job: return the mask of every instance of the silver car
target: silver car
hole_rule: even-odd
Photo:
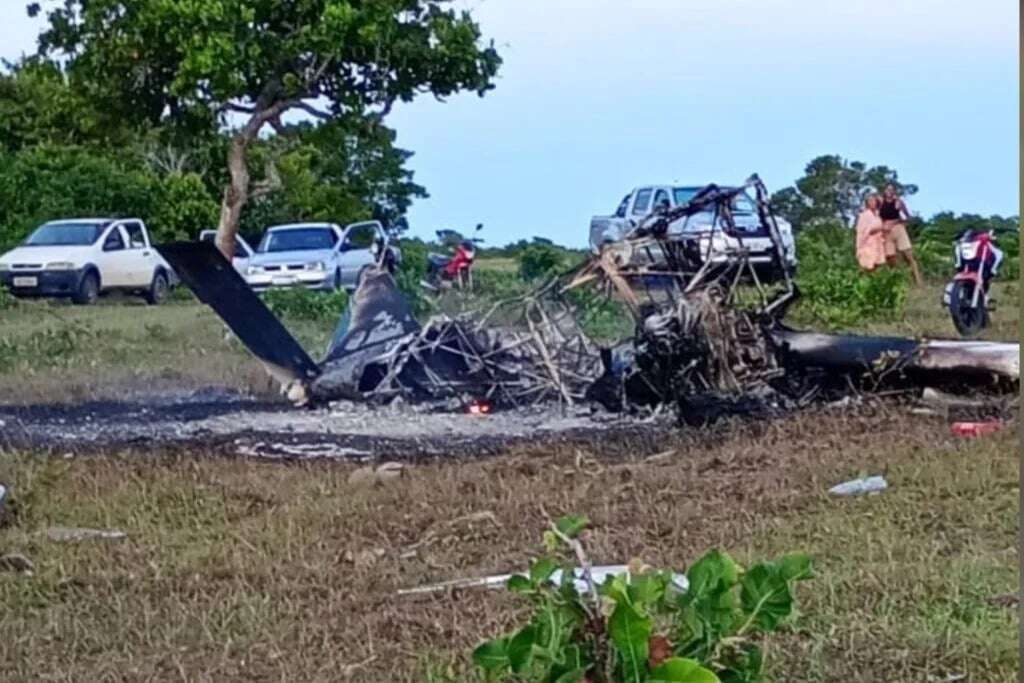
[[[303,287],[314,290],[331,291],[343,288],[354,290],[363,271],[377,261],[380,249],[387,249],[392,263],[401,262],[398,249],[388,244],[388,235],[379,221],[367,221],[349,225],[344,228],[332,223],[300,223],[274,226],[268,229],[252,257],[245,271],[246,280],[255,291],[262,291],[275,287]]]

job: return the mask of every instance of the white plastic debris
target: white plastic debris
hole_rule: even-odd
[[[50,540],[59,542],[70,541],[79,541],[89,539],[96,539],[115,540],[125,538],[126,534],[122,531],[116,530],[107,530],[82,528],[56,527],[52,527],[47,530],[47,536]]]
[[[504,587],[514,574],[503,574],[478,578],[460,579],[407,589],[399,590],[397,595],[412,595],[439,592],[452,588],[483,588],[494,589]],[[610,577],[622,574],[630,575],[629,565],[606,565],[591,567],[591,577],[595,585],[600,586]],[[589,592],[589,585],[583,577],[583,569],[578,567],[573,570],[573,577],[576,589],[581,595]],[[672,577],[673,585],[681,591],[685,591],[688,587],[688,581],[684,574],[673,573]],[[549,580],[552,585],[560,585],[562,578],[562,570],[556,570]]]
[[[853,480],[842,483],[830,488],[828,492],[833,495],[844,496],[849,496],[876,493],[885,490],[888,486],[887,481],[881,476],[872,476]]]

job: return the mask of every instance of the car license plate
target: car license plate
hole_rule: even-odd
[[[35,287],[38,285],[38,281],[37,277],[13,277],[13,287]]]
[[[297,279],[293,276],[277,276],[272,278],[272,283],[275,285],[291,285],[296,283]]]

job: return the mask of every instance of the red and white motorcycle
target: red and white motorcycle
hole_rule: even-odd
[[[483,241],[478,238],[463,239],[456,231],[438,231],[438,237],[443,242],[455,242],[454,255],[450,256],[433,253],[428,254],[427,277],[420,283],[424,288],[435,292],[452,287],[462,290],[473,290],[473,268],[475,261],[477,244]],[[483,228],[479,223],[476,227],[476,233]]]
[[[953,280],[946,285],[942,302],[949,310],[954,324],[961,336],[970,337],[977,334],[988,325],[993,302],[989,298],[989,287],[1003,259],[1003,253],[995,245],[994,231],[967,230],[959,236],[954,244],[954,259],[956,270]]]

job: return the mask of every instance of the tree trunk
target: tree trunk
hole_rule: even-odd
[[[219,223],[216,238],[216,246],[229,261],[234,257],[235,244],[241,213],[249,197],[250,176],[248,171],[246,155],[251,139],[246,129],[233,138],[228,154],[229,181],[224,192]]]

